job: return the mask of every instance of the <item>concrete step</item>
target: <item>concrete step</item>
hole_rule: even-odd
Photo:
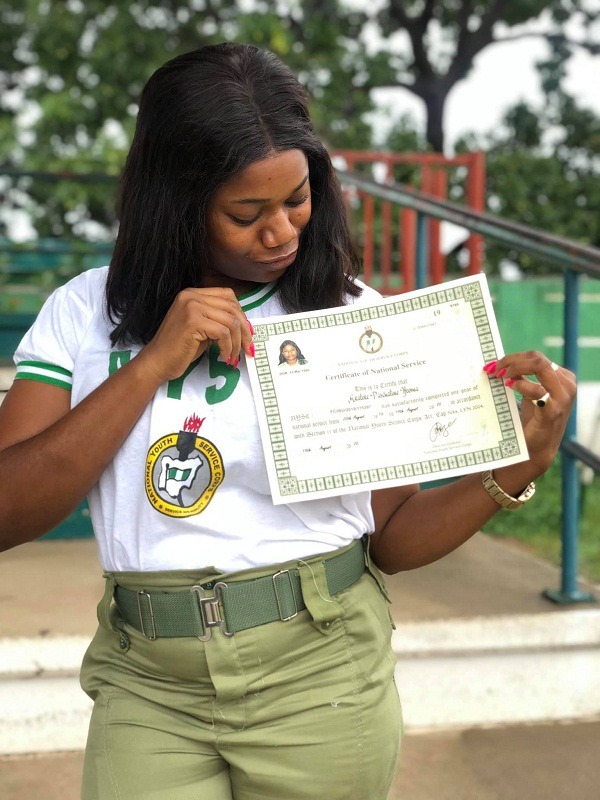
[[[593,718],[600,714],[600,610],[586,609],[547,615],[521,615],[437,621],[399,626],[393,637],[394,650],[397,656],[396,681],[402,700],[407,730],[446,729]]]
[[[587,722],[510,726],[482,729],[419,733],[409,732],[404,736],[398,767],[388,800],[533,800],[597,800],[598,794],[598,743],[600,739],[600,720]],[[83,760],[82,751],[0,756],[0,798],[7,800],[79,800]]]
[[[471,728],[513,724],[584,720],[600,717],[600,609],[579,609],[551,615],[513,615],[399,624],[391,640],[398,660],[395,675],[403,705],[406,730],[412,732]],[[89,638],[80,636],[0,639],[0,754],[76,750],[84,747],[92,704],[79,687],[78,672]]]

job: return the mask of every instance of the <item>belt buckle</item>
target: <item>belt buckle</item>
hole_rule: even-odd
[[[274,588],[275,596],[281,621],[289,621],[298,615],[298,609],[294,592],[293,585],[289,569],[284,569],[272,575],[272,579]],[[279,575],[287,575],[290,587],[291,594],[295,608],[294,613],[286,617],[282,616],[282,608],[278,592],[276,579]]]
[[[223,582],[217,582],[214,586],[214,596],[207,597],[203,587],[198,585],[191,586],[191,592],[197,595],[202,622],[204,630],[204,634],[196,638],[202,641],[207,641],[212,637],[212,627],[218,627],[221,634],[228,639],[234,635],[234,631],[228,631],[226,627],[226,621],[222,618],[219,603],[223,599],[222,591],[227,588],[227,584]]]
[[[139,617],[142,635],[150,640],[154,640],[157,638],[152,603],[150,594],[145,590],[137,591],[137,600]],[[144,621],[142,613],[141,601],[141,597],[147,597],[148,609],[150,616],[151,627],[152,635],[147,635],[145,631]]]

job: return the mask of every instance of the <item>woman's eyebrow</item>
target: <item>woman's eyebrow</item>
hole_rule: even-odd
[[[269,202],[270,198],[243,198],[245,199],[234,200],[230,202],[237,204],[250,204],[265,203]],[[309,174],[307,173],[305,177],[300,184],[291,191],[290,195],[294,193],[303,187],[308,180]]]

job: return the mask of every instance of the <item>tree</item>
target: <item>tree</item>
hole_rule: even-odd
[[[575,100],[561,91],[553,98],[549,95],[541,108],[534,110],[521,103],[508,110],[498,130],[486,136],[469,135],[456,144],[458,150],[484,149],[486,153],[488,207],[494,213],[587,245],[600,246],[600,118],[588,109],[579,107]],[[486,258],[494,269],[501,259],[507,257],[531,274],[553,272],[556,268],[552,264],[523,252],[506,248],[489,240],[486,245]]]
[[[14,135],[0,153],[6,167],[33,171],[119,174],[133,131],[139,94],[150,73],[170,56],[223,38],[221,30],[234,16],[236,8],[224,0],[210,0],[200,16],[193,10],[203,3],[165,0],[159,3],[120,1],[106,3],[99,0],[24,0],[3,4],[0,14],[0,45],[4,56],[0,79],[4,101],[0,118],[0,131],[5,132],[12,124]],[[116,224],[113,210],[115,186],[102,181],[85,185],[75,182],[48,183],[24,177],[7,188],[5,200],[14,206],[23,205],[33,218],[39,235],[80,235],[92,219],[113,232]]]
[[[564,28],[566,21],[578,19],[589,29],[594,21],[600,18],[600,11],[596,3],[573,0],[524,0],[519,2],[504,0],[419,0],[388,0],[387,6],[376,16],[383,36],[388,38],[400,30],[408,35],[411,53],[403,58],[388,47],[389,60],[396,78],[387,85],[405,88],[424,101],[427,111],[427,140],[434,150],[444,152],[443,114],[446,102],[453,87],[468,75],[478,54],[494,44],[532,36],[543,36],[560,55],[555,62],[563,68],[575,47],[582,47],[594,53],[600,53],[599,45],[586,38],[576,41],[569,38]],[[545,17],[546,31],[523,30],[519,27]],[[438,46],[441,52],[437,57],[433,54]]]
[[[427,114],[426,139],[432,150],[444,152],[444,111],[450,91],[472,71],[476,57],[485,49],[496,44],[529,37],[540,37],[546,40],[551,51],[545,79],[560,85],[568,60],[577,47],[594,54],[600,54],[600,44],[591,37],[592,24],[600,18],[600,9],[594,0],[415,0],[386,0],[373,4],[365,0],[362,11],[354,1],[351,6],[340,0],[263,0],[261,7],[268,8],[291,37],[293,43],[284,56],[326,108],[330,134],[338,134],[349,126],[350,120],[369,109],[365,97],[375,88],[396,88],[408,90],[424,102]],[[583,27],[585,34],[576,39],[569,34],[570,27]],[[248,19],[255,25],[263,11]]]
[[[98,0],[15,0],[0,6],[0,51],[5,56],[0,71],[0,87],[4,101],[0,106],[0,160],[5,170],[119,174],[133,133],[138,97],[148,76],[169,57],[219,40],[248,41],[273,50],[297,72],[314,98],[314,122],[324,139],[339,146],[368,147],[372,130],[364,115],[374,107],[367,91],[347,77],[361,69],[359,64],[352,65],[351,41],[357,37],[366,16],[350,14],[337,19],[337,0],[308,0],[283,17],[272,3],[261,2],[257,11],[240,11],[237,3],[229,0],[113,0],[109,3]],[[99,222],[106,237],[115,232],[114,187],[103,182],[80,184],[75,182],[47,183],[25,177],[4,185],[4,205],[26,209],[41,236],[89,236],[90,221]]]
[[[452,89],[471,72],[476,58],[486,47],[528,37],[541,37],[547,41],[551,54],[546,65],[546,81],[560,83],[565,73],[566,64],[577,47],[594,54],[600,54],[600,44],[592,38],[591,30],[594,22],[600,19],[600,9],[594,0],[431,0],[385,0],[372,6],[365,0],[363,10],[357,11],[358,4],[347,5],[340,0],[291,0],[285,5],[279,0],[265,0],[260,7],[266,7],[294,42],[285,54],[286,60],[303,78],[308,87],[327,110],[330,135],[337,135],[347,129],[356,137],[350,121],[369,109],[367,98],[371,89],[396,88],[408,90],[424,102],[426,109],[426,140],[434,151],[444,152],[444,109]],[[584,28],[585,34],[576,39],[567,32],[572,27]],[[262,11],[245,19],[252,27],[259,21]]]
[[[313,98],[313,116],[318,133],[332,147],[367,149],[373,141],[372,88],[391,87],[408,90],[420,97],[428,107],[427,146],[443,151],[443,113],[450,90],[472,70],[476,55],[495,43],[525,36],[544,36],[550,45],[549,59],[541,66],[545,88],[558,96],[565,68],[575,46],[597,53],[598,46],[587,33],[574,42],[569,38],[567,21],[579,20],[584,28],[600,17],[595,0],[422,0],[379,0],[379,4],[346,4],[349,0],[254,0],[254,8],[245,0],[28,0],[6,0],[0,7],[0,162],[7,168],[83,173],[106,172],[118,176],[132,135],[140,90],[151,73],[170,56],[222,39],[253,42],[274,51],[295,71]],[[116,227],[113,209],[114,185],[44,184],[23,179],[3,184],[5,205],[26,207],[40,235],[88,235],[95,220],[108,236]],[[406,140],[406,127],[400,114],[388,143],[392,147]],[[542,20],[544,29],[531,29],[531,23]]]

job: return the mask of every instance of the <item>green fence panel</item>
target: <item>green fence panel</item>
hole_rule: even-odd
[[[36,314],[6,313],[0,313],[0,365],[12,363],[12,356],[27,329],[29,328],[35,319]]]
[[[84,501],[65,521],[48,533],[44,535],[41,539],[63,539],[86,538],[92,538],[94,535],[87,501]]]
[[[563,363],[563,278],[543,278],[529,278],[516,282],[504,282],[493,278],[489,280],[494,307],[505,352],[511,352],[521,349],[535,349],[543,352],[556,363]],[[600,281],[582,276],[579,303],[580,324],[579,343],[579,367],[578,378],[580,382],[598,380],[598,367],[600,360]]]

